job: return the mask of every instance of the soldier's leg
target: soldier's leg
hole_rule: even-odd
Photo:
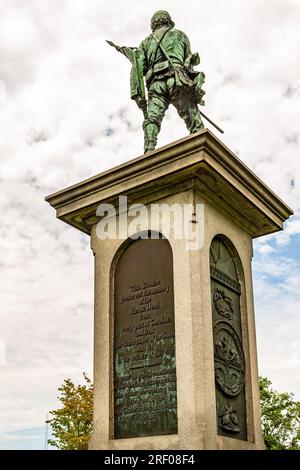
[[[156,81],[151,84],[148,93],[148,104],[147,117],[143,123],[144,135],[144,149],[145,153],[155,149],[157,142],[157,137],[161,127],[161,123],[165,113],[169,105],[169,101],[167,97],[167,93],[166,84],[164,81]]]
[[[172,104],[176,107],[178,113],[181,118],[184,119],[186,125],[191,134],[199,131],[203,129],[204,127],[201,116],[198,106],[191,98],[191,97],[185,94],[179,94],[173,93],[175,94],[171,94],[171,100]]]

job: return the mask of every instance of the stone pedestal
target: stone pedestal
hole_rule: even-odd
[[[156,150],[50,196],[45,199],[56,209],[58,218],[91,236],[91,246],[95,256],[94,431],[90,443],[90,449],[264,449],[261,431],[256,344],[251,270],[252,239],[280,230],[292,211],[227,148],[208,129]],[[161,218],[151,220],[150,213],[154,204],[175,209],[193,208],[189,221],[193,231],[198,230],[197,243],[193,245],[186,235],[178,238],[178,219],[173,211],[166,240],[159,238],[166,230]],[[158,240],[129,240],[124,226],[134,218],[119,208],[119,196],[127,196],[127,205],[142,204],[146,207],[139,211],[140,232],[152,231]],[[113,239],[99,238],[99,221],[103,220],[97,207],[105,202],[116,210],[117,236]]]

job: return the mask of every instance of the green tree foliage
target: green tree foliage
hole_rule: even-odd
[[[87,375],[83,373],[85,384],[76,386],[69,378],[65,380],[63,385],[57,389],[61,395],[57,398],[62,404],[61,408],[50,412],[51,418],[47,422],[52,426],[52,439],[49,439],[49,444],[61,450],[84,450],[88,448],[88,442],[92,432],[93,398],[93,385]]]
[[[272,382],[265,377],[260,377],[259,383],[260,391],[262,422],[263,435],[267,450],[300,450],[300,402],[295,401],[293,393],[279,393],[271,388]]]

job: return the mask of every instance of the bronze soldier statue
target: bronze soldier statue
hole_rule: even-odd
[[[135,100],[139,108],[143,110],[144,118],[143,128],[144,132],[144,147],[145,153],[155,149],[162,121],[169,104],[173,104],[177,109],[179,116],[183,118],[190,133],[194,133],[204,128],[198,104],[204,105],[203,97],[205,93],[201,88],[205,80],[204,72],[194,71],[194,66],[201,62],[198,53],[192,54],[189,39],[182,31],[174,28],[175,25],[168,12],[161,10],[154,13],[151,22],[152,33],[144,40],[138,48],[119,47],[108,40],[108,43],[124,54],[132,62],[131,77],[131,98]],[[148,92],[148,104],[145,97],[144,76]]]

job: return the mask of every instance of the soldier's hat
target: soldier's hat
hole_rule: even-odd
[[[173,27],[175,26],[175,24],[171,18],[170,14],[167,11],[163,10],[159,10],[154,13],[151,19],[151,29],[153,29],[153,25],[160,19],[165,20]]]

